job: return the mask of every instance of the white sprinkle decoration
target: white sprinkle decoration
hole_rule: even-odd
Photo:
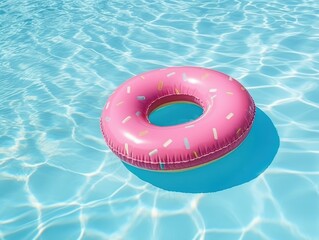
[[[112,119],[109,117],[105,117],[105,121],[108,122]]]
[[[128,149],[128,145],[129,144],[125,143],[125,151],[127,155],[129,154]]]
[[[213,135],[215,140],[218,140],[218,136],[216,128],[213,128]]]
[[[141,112],[139,111],[137,111],[136,114],[136,116],[141,116]]]
[[[142,101],[146,99],[146,97],[144,96],[137,96],[137,100],[138,100]]]
[[[152,150],[150,153],[149,151],[149,156],[151,157],[156,154],[158,153],[158,149],[156,149]]]
[[[226,92],[228,95],[233,95],[233,92],[228,92],[230,91]]]
[[[213,95],[212,97],[211,95],[211,105],[214,105],[214,100],[216,96],[217,95]]]
[[[131,87],[129,85],[127,88],[127,94],[130,94],[131,90]]]
[[[164,148],[168,147],[173,141],[171,140],[173,139],[168,139],[163,145]]]
[[[105,105],[105,109],[108,109],[110,102],[107,102],[106,107]]]
[[[182,75],[183,81],[187,81],[187,77],[186,73],[183,73]]]
[[[231,119],[234,115],[232,112],[230,113],[226,116],[227,121],[228,120]]]
[[[216,92],[218,90],[214,88],[212,88],[208,90],[210,91],[208,92]]]
[[[175,72],[170,72],[172,73],[169,73],[168,72],[167,77],[171,77],[171,76],[175,75]]]
[[[185,128],[193,128],[195,126],[193,125],[187,125],[189,126],[185,126]]]
[[[190,149],[190,144],[188,140],[188,138],[184,138],[184,144],[186,149]]]
[[[127,116],[126,118],[122,120],[123,125],[124,124],[130,120],[131,118],[131,116]]]
[[[231,81],[233,80],[233,78],[229,76],[228,80]]]

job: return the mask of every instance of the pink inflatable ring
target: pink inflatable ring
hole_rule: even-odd
[[[250,95],[242,85],[231,77],[217,71],[196,67],[171,67],[165,69],[155,70],[138,75],[130,79],[120,86],[110,97],[103,110],[101,118],[101,129],[107,144],[114,153],[127,163],[140,168],[165,171],[186,169],[202,165],[218,159],[235,149],[247,136],[252,125],[255,114],[255,104]],[[175,101],[186,101],[195,103],[203,108],[203,113],[197,120],[174,126],[162,127],[151,124],[148,119],[149,114],[155,109],[163,105]]]

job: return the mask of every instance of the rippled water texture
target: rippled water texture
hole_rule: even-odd
[[[244,240],[257,239],[318,239],[319,233],[319,75],[319,4],[318,0],[256,1],[111,1],[58,0],[34,1],[1,0],[0,8],[0,239],[153,239],[206,239],[240,239]],[[276,156],[271,164],[260,176],[245,184],[210,194],[188,194],[169,192],[155,187],[137,178],[127,170],[115,155],[106,147],[99,128],[99,118],[104,104],[113,90],[131,76],[153,69],[174,65],[195,65],[222,71],[237,79],[248,88],[258,106],[273,122],[277,129],[281,142]]]

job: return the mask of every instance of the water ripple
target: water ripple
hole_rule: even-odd
[[[15,0],[5,0],[0,3],[0,189],[0,239],[208,239],[316,239],[319,234],[317,225],[319,213],[318,123],[319,109],[318,87],[319,57],[317,46],[319,36],[318,1],[221,1],[185,1],[167,0],[154,3],[145,1],[25,1],[18,4]],[[99,118],[104,104],[114,89],[133,75],[153,69],[173,65],[195,65],[219,70],[231,75],[245,85],[254,98],[257,106],[267,113],[277,127],[281,141],[281,147],[271,166],[255,180],[240,186],[216,193],[191,195],[160,190],[140,180],[127,171],[105,145],[99,129]]]

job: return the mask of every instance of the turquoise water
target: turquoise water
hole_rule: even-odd
[[[149,114],[148,119],[152,124],[159,126],[172,126],[189,122],[195,120],[200,117],[203,113],[203,108],[198,105],[191,102],[180,102],[176,101],[174,102],[170,102],[167,104],[160,106]]]
[[[319,239],[319,84],[318,80],[319,72],[319,2],[315,0],[260,1],[149,1],[30,1],[2,0],[0,7],[0,239],[160,239],[203,239],[240,240],[273,239]],[[130,77],[149,70],[174,65],[195,65],[222,71],[239,80],[250,92],[259,108],[270,118],[277,129],[280,139],[279,151],[268,168],[257,177],[246,183],[212,193],[193,194],[165,191],[135,177],[106,146],[99,128],[99,119],[103,106],[113,90]]]

